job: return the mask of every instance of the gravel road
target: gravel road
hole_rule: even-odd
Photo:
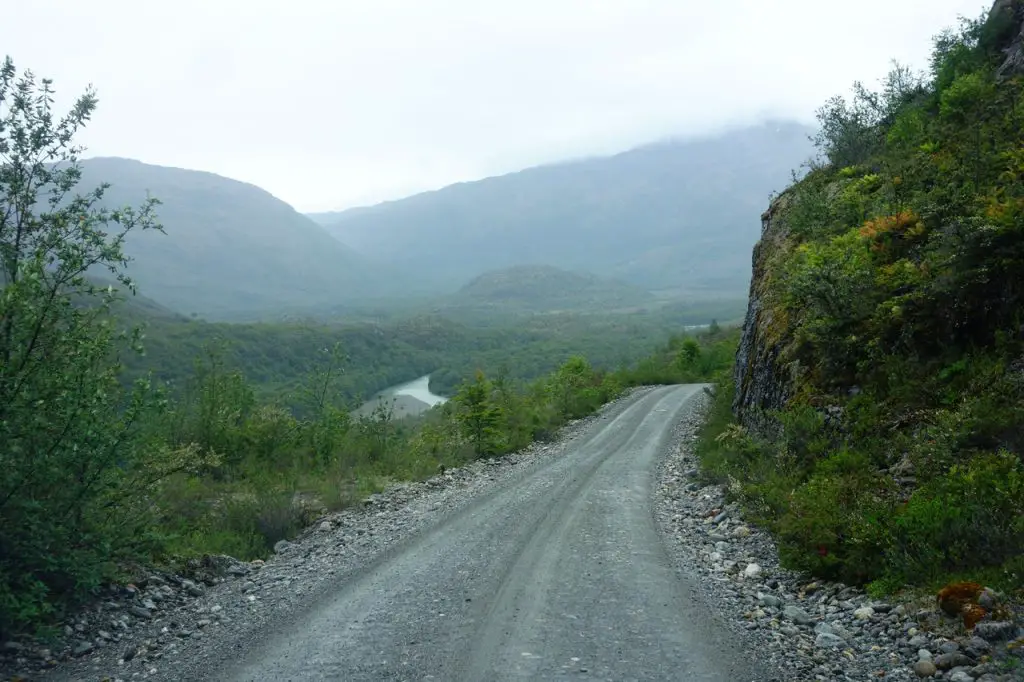
[[[690,597],[694,587],[683,582],[672,569],[651,514],[651,493],[656,468],[682,412],[693,408],[700,386],[662,388],[641,394],[615,416],[600,420],[562,455],[491,491],[355,575],[305,613],[296,613],[276,635],[250,641],[246,648],[206,670],[209,679],[228,680],[717,680],[735,682],[752,679],[736,640]]]
[[[1024,609],[986,590],[1015,619],[987,622],[967,633],[926,598],[884,603],[848,586],[817,581],[780,567],[775,543],[765,531],[745,523],[737,503],[728,501],[723,487],[700,480],[692,447],[708,401],[701,386],[638,388],[585,419],[567,425],[554,443],[539,443],[500,459],[476,461],[420,482],[397,484],[360,505],[326,515],[267,561],[240,562],[229,557],[207,557],[181,575],[157,571],[129,585],[109,585],[95,602],[63,622],[63,639],[50,645],[25,640],[0,643],[0,679],[66,682],[309,680],[710,680],[781,682],[854,682],[929,678],[962,682],[1017,682],[1024,667]]]

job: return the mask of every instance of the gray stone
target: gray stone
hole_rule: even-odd
[[[780,607],[782,603],[781,599],[771,594],[767,594],[759,593],[758,598],[761,604],[770,607],[776,608]]]
[[[815,647],[820,648],[830,648],[828,649],[842,648],[845,644],[843,639],[836,635],[825,632],[820,632],[815,639]]]
[[[971,659],[961,653],[944,653],[935,657],[934,662],[937,667],[941,670],[949,670],[956,667],[973,665]]]
[[[150,610],[140,607],[135,606],[130,606],[128,611],[131,615],[147,620],[152,618],[152,613]]]
[[[925,660],[919,660],[914,666],[914,671],[917,676],[921,678],[932,677],[936,675],[937,671],[936,665],[933,662]]]
[[[1015,638],[1018,630],[1017,626],[1012,622],[998,621],[982,621],[975,626],[974,631],[974,635],[990,642],[999,642],[1011,640]]]
[[[292,543],[291,543],[286,540],[281,540],[274,544],[273,549],[275,553],[279,554],[283,553],[287,551],[292,547]]]
[[[189,595],[193,597],[197,597],[201,596],[205,592],[197,584],[190,580],[185,580],[182,582],[182,586]]]
[[[943,653],[955,653],[960,651],[960,647],[958,643],[954,641],[946,641],[939,646],[939,650]]]
[[[835,632],[831,624],[824,622],[819,622],[814,628],[814,632],[817,634],[827,634],[834,635]]]
[[[950,682],[974,682],[974,677],[963,671],[954,671],[948,678]]]
[[[810,624],[812,620],[811,616],[803,609],[794,605],[789,605],[784,608],[783,615],[792,622],[803,625]]]
[[[989,611],[993,609],[998,604],[998,598],[995,592],[989,588],[985,588],[978,597],[978,605]]]
[[[976,636],[974,636],[966,643],[965,652],[968,655],[974,658],[979,658],[991,650],[991,645],[986,640]]]
[[[75,657],[80,657],[90,653],[94,650],[94,646],[91,642],[83,641],[78,643],[73,647],[72,654]]]

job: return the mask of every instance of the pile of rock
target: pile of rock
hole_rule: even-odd
[[[67,621],[54,640],[56,644],[50,648],[30,639],[6,641],[0,648],[0,669],[37,673],[56,666],[58,662],[84,657],[102,650],[113,649],[120,652],[120,659],[130,660],[150,649],[160,648],[147,638],[170,634],[178,638],[188,638],[194,633],[167,616],[201,598],[209,588],[229,580],[240,578],[259,568],[264,562],[245,563],[226,556],[208,556],[203,559],[190,561],[186,566],[186,575],[154,571],[129,584],[105,586],[94,602]]]
[[[663,464],[656,503],[658,521],[681,571],[691,575],[710,604],[725,610],[731,626],[746,638],[764,666],[768,678],[789,682],[804,680],[909,680],[922,679],[994,682],[1024,681],[1024,645],[1024,613],[1008,604],[989,609],[990,615],[968,632],[960,619],[943,613],[934,597],[924,602],[890,603],[872,599],[861,590],[844,585],[810,580],[807,576],[780,568],[777,548],[768,533],[744,522],[738,505],[729,502],[723,486],[703,484],[690,448],[700,423],[699,412],[679,426],[680,449]],[[999,600],[1000,596],[988,590],[989,598]]]

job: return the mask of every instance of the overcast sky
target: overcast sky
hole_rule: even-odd
[[[975,18],[992,3],[975,0],[501,0],[9,0],[0,27],[0,46],[20,67],[52,79],[65,101],[93,83],[101,100],[97,115],[82,138],[91,155],[125,156],[153,163],[206,170],[254,183],[303,210],[328,210],[377,201],[569,157],[616,151],[668,135],[699,133],[768,116],[811,120],[817,106],[858,79],[873,84],[887,72],[891,58],[924,69],[933,35],[965,14]]]

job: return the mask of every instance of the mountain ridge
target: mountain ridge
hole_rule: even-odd
[[[547,265],[517,265],[480,274],[461,287],[448,301],[452,305],[472,305],[538,312],[549,312],[567,310],[604,310],[633,307],[653,302],[655,298],[651,293],[628,283],[587,273],[574,272]]]
[[[724,288],[744,293],[749,281],[749,251],[759,235],[758,216],[767,197],[790,182],[794,170],[812,154],[808,127],[794,122],[767,122],[754,126],[730,130],[715,136],[663,140],[612,155],[546,164],[337,213],[326,229],[366,258],[400,269],[419,268],[425,286],[437,290],[450,289],[483,272],[519,265],[544,265],[611,276],[648,289],[673,289],[682,293]],[[721,275],[707,287],[702,281],[717,265]],[[326,223],[329,214],[319,213],[316,218]]]
[[[82,190],[109,182],[103,201],[105,205],[138,205],[148,193],[161,202],[155,212],[166,233],[151,231],[130,233],[124,247],[131,260],[127,272],[137,281],[141,293],[178,312],[216,317],[233,310],[282,308],[293,305],[334,304],[361,297],[369,297],[389,290],[386,274],[285,202],[256,185],[209,172],[146,163],[138,160],[107,156],[82,159]]]

